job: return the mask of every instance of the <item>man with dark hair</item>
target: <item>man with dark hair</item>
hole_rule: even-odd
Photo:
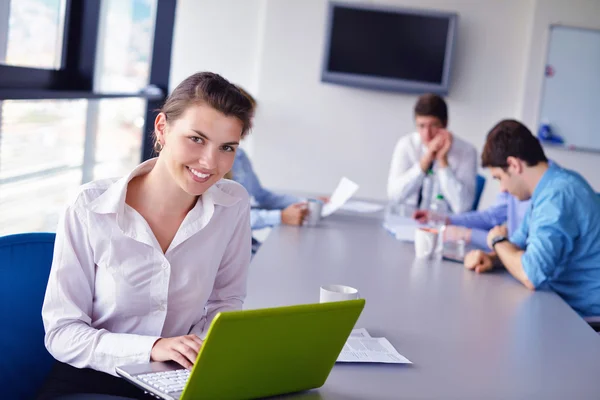
[[[469,253],[465,259],[465,267],[481,273],[490,270],[497,265],[502,265],[518,280],[530,289],[548,289],[554,291],[582,316],[600,316],[600,198],[583,178],[577,173],[549,163],[539,142],[523,124],[513,120],[504,120],[497,124],[488,135],[482,155],[482,166],[490,168],[492,175],[500,182],[501,188],[521,200],[531,199],[531,206],[518,230],[508,239],[505,225],[492,228],[488,236],[488,245],[494,252],[488,253],[478,250]]]
[[[477,168],[477,154],[474,147],[446,130],[448,119],[447,105],[440,96],[433,94],[425,94],[418,99],[414,109],[415,121],[418,131],[400,138],[395,148],[388,179],[388,197],[390,202],[410,204],[420,208],[427,208],[431,198],[441,193],[453,212],[458,213],[470,210],[474,200]],[[433,177],[431,190],[427,193],[422,189],[427,175]]]

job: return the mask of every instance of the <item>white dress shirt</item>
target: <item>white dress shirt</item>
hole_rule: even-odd
[[[212,320],[220,311],[241,309],[246,293],[246,278],[251,255],[251,241],[249,196],[242,186],[230,180],[221,180],[206,191],[186,216],[165,254],[149,226],[140,214],[125,203],[127,184],[133,177],[149,172],[157,161],[153,159],[140,165],[129,175],[119,180],[100,180],[82,186],[76,198],[67,208],[58,226],[52,266],[42,312],[47,350],[58,360],[80,368],[88,367],[114,375],[116,366],[127,364],[148,362],[153,344],[161,337],[173,337],[193,333],[203,337]]]
[[[448,154],[448,168],[441,168],[436,161],[433,168],[434,176],[433,195],[442,194],[454,213],[459,213],[471,210],[475,194],[477,167],[477,153],[475,147],[453,134],[453,142]],[[425,175],[420,166],[420,160],[427,150],[417,131],[401,138],[395,147],[388,179],[388,198],[390,202],[417,205],[418,197]]]

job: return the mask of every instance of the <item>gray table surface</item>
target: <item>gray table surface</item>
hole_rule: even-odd
[[[319,287],[324,284],[342,284],[356,287],[367,303],[356,327],[365,328],[375,337],[385,336],[398,351],[412,361],[413,365],[353,364],[336,364],[324,386],[318,390],[291,397],[315,399],[600,399],[600,337],[560,298],[552,292],[531,292],[505,272],[478,274],[466,270],[458,263],[436,261],[424,262],[415,260],[412,244],[399,242],[386,233],[377,218],[356,218],[333,215],[314,228],[281,226],[274,229],[251,263],[245,308],[257,308],[315,302],[319,302]]]

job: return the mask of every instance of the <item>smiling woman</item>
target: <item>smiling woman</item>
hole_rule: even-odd
[[[123,179],[91,182],[81,188],[74,201],[68,205],[58,228],[54,258],[42,312],[46,334],[45,342],[49,351],[59,361],[39,398],[50,398],[67,393],[100,393],[123,396],[138,397],[137,389],[113,377],[116,365],[173,360],[187,368],[191,367],[202,343],[201,338],[218,312],[241,308],[245,297],[247,271],[251,255],[250,210],[248,194],[240,184],[220,178],[232,167],[236,147],[249,128],[252,106],[236,87],[220,76],[212,73],[199,73],[189,77],[173,91],[155,121],[155,137],[160,149],[159,156],[141,164]]]
[[[252,106],[249,100],[234,86],[216,74],[208,73],[199,73],[189,77],[180,84],[166,101],[155,121],[155,149],[159,153],[158,164],[166,163],[166,168],[182,188],[192,195],[199,195],[222,178],[232,168],[235,151],[240,141],[248,132],[252,115]]]

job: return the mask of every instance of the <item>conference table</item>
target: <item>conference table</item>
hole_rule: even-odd
[[[381,218],[348,214],[329,216],[316,227],[275,227],[252,260],[250,267],[246,309],[319,302],[319,286],[327,284],[341,284],[357,288],[366,305],[355,327],[364,328],[374,337],[384,337],[414,364],[336,364],[322,388],[286,398],[359,400],[365,399],[600,399],[600,337],[557,295],[551,292],[528,290],[505,271],[478,274],[464,269],[461,264],[441,260],[423,261],[414,258],[414,245],[396,240],[381,227]]]

